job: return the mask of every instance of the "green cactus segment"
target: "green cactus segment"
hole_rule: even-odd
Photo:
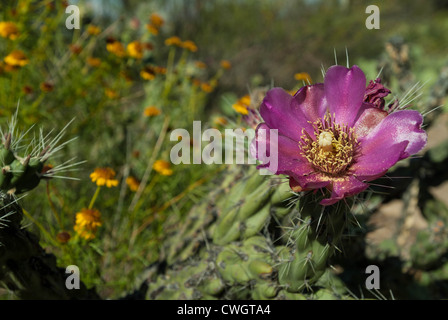
[[[239,284],[243,284],[253,280],[266,279],[272,276],[274,270],[272,266],[274,262],[273,251],[269,248],[265,238],[261,237],[252,237],[239,244],[229,244],[220,252],[216,260],[216,264],[219,272],[224,280],[230,285]]]
[[[330,290],[321,291],[321,287],[327,288],[332,286],[323,284],[322,279],[328,270],[328,261],[335,252],[346,224],[346,215],[347,203],[326,207],[319,205],[319,199],[311,195],[298,195],[292,193],[287,181],[260,175],[256,168],[249,168],[245,175],[243,170],[227,171],[222,180],[222,185],[211,192],[206,200],[194,206],[187,215],[180,221],[173,218],[167,229],[167,240],[159,264],[167,267],[164,272],[153,277],[149,277],[147,298],[152,299],[327,299],[343,296]]]
[[[41,175],[44,164],[41,156],[31,157],[30,155],[24,158],[20,158],[10,147],[11,147],[10,135],[7,135],[2,145],[0,145],[0,163],[1,167],[0,176],[0,191],[18,194],[31,190],[37,186],[40,182],[42,175]]]
[[[289,187],[287,183],[281,183],[277,186],[273,184],[273,181],[255,171],[250,174],[249,178],[234,186],[231,192],[225,197],[224,208],[220,213],[213,236],[213,242],[219,245],[223,245],[240,239],[244,239],[255,235],[260,232],[269,221],[272,208],[280,205],[284,205],[286,201],[291,195]]]
[[[0,175],[0,187],[2,191],[7,192],[18,194],[31,190],[36,187],[39,183],[41,179],[41,174],[43,167],[43,163],[39,159],[35,158],[28,157],[24,159],[14,159],[11,163],[6,166],[4,166]]]
[[[168,270],[167,275],[154,277],[155,281],[150,284],[148,298],[152,300],[154,299],[171,300],[188,300],[207,299],[205,300],[215,299],[222,294],[225,288],[224,282],[215,271],[214,264],[211,259],[211,255],[205,253],[200,261],[192,262],[185,262],[173,269]]]
[[[324,207],[318,205],[318,202],[303,198],[299,205],[299,215],[296,225],[292,226],[292,231],[288,231],[288,236],[287,245],[282,247],[277,248],[280,260],[279,275],[278,277],[280,285],[285,286],[289,292],[300,292],[309,288],[317,282],[327,269],[327,263],[329,259],[334,253],[339,243],[346,224],[346,204],[339,204],[334,206]]]
[[[13,151],[5,146],[6,145],[0,145],[0,165],[5,166],[10,163],[15,159]]]

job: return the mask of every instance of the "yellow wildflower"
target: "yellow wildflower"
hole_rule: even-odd
[[[154,26],[150,24],[147,24],[146,27],[149,32],[154,35],[158,35],[159,33],[159,29]]]
[[[220,63],[221,67],[224,69],[230,69],[231,67],[231,63],[227,60],[222,60]]]
[[[163,26],[164,22],[163,18],[159,15],[155,13],[152,13],[150,17],[150,24],[156,28],[159,28]]]
[[[119,98],[118,97],[119,95],[118,94],[115,90],[108,88],[106,88],[105,91],[106,96],[111,99]]]
[[[19,50],[13,50],[9,55],[4,58],[5,63],[11,66],[16,67],[22,67],[28,64],[29,62],[29,60],[23,52]]]
[[[121,42],[114,40],[108,40],[106,47],[107,51],[108,51],[111,53],[112,53],[118,57],[122,58],[123,57],[126,55],[126,51],[125,51],[124,47]]]
[[[108,167],[104,168],[96,168],[93,173],[90,174],[91,181],[97,184],[97,186],[102,186],[106,185],[109,188],[113,186],[117,186],[118,184],[118,180],[114,179],[115,175],[116,174],[114,170]]]
[[[307,84],[311,84],[312,82],[312,80],[309,74],[305,72],[301,72],[303,73],[296,73],[294,76],[294,78],[298,81],[302,81],[302,80]]]
[[[88,34],[93,35],[99,35],[97,34],[101,33],[101,29],[98,27],[94,25],[89,25],[87,29]]]
[[[15,71],[18,67],[15,67],[3,62],[4,61],[0,61],[0,74],[2,74],[4,72],[11,72]]]
[[[217,125],[219,125],[223,126],[227,125],[228,122],[226,118],[220,116],[215,118],[214,118],[213,122]]]
[[[89,240],[94,239],[98,228],[102,225],[100,212],[96,209],[89,209],[83,208],[80,212],[76,213],[75,224],[74,229],[80,237]]]
[[[164,67],[159,66],[155,66],[154,69],[153,69],[155,73],[160,74],[166,74],[167,69]]]
[[[240,97],[239,103],[240,103],[248,107],[249,107],[251,103],[251,99],[249,95],[247,95],[243,96],[241,99]]]
[[[201,83],[201,86],[200,84],[202,91],[203,91],[207,93],[209,93],[213,91],[213,87],[208,83]]]
[[[170,168],[170,164],[168,161],[162,160],[157,160],[153,165],[153,169],[157,172],[165,176],[169,176],[173,174],[173,170]]]
[[[249,113],[247,107],[238,103],[234,104],[232,106],[235,111],[243,115],[247,115]]]
[[[92,67],[99,67],[101,64],[101,59],[93,57],[87,57],[86,60],[87,64]]]
[[[234,104],[232,106],[235,111],[243,115],[247,115],[249,113],[248,110],[249,106],[250,108],[251,100],[249,95],[246,95],[241,98]]]
[[[182,46],[182,42],[180,38],[176,36],[174,36],[167,38],[164,43],[166,44],[164,45],[171,46],[171,45],[180,46],[178,47]]]
[[[131,176],[130,176],[126,178],[126,184],[129,186],[130,190],[134,192],[138,190],[140,183],[135,177]]]
[[[196,52],[198,49],[198,48],[194,42],[190,40],[187,40],[181,43],[181,47],[188,50],[192,52]]]
[[[9,38],[10,40],[14,40],[18,38],[19,34],[19,32],[18,28],[16,24],[12,22],[0,22],[0,36],[4,38]]]
[[[151,117],[159,115],[162,112],[157,107],[153,106],[149,106],[145,108],[143,114],[147,117]]]
[[[155,78],[156,72],[151,66],[146,66],[145,68],[140,71],[140,75],[143,79],[148,80],[153,80]]]
[[[143,51],[144,47],[141,42],[137,41],[133,41],[127,45],[127,51],[129,55],[130,56],[136,59],[142,59],[143,55]]]
[[[197,68],[204,69],[207,67],[205,63],[201,61],[196,61],[195,64]]]

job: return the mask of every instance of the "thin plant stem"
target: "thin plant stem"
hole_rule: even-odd
[[[133,211],[136,205],[142,194],[145,189],[149,179],[150,174],[152,171],[152,167],[158,155],[165,137],[170,119],[168,115],[167,117],[166,115],[164,123],[157,141],[155,146],[151,157],[149,161],[143,177],[138,189],[132,200],[129,210]]]
[[[33,218],[29,212],[23,208],[22,207],[22,211],[25,216],[32,221],[47,238],[50,241],[55,245],[58,245],[49,232],[44,228],[42,224],[37,221],[37,220]]]
[[[97,186],[97,188],[92,198],[88,208],[89,210],[92,209],[95,202],[99,194],[101,187],[102,186]]]
[[[60,230],[64,230],[63,224],[60,216],[59,215],[53,202],[51,199],[50,192],[50,183],[51,182],[47,181],[46,190],[47,197],[50,205],[51,210],[53,213],[56,219],[59,226]]]

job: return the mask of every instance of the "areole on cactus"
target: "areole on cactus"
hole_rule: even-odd
[[[30,130],[20,133],[17,127],[17,113],[12,118],[6,131],[0,130],[1,141],[0,148],[0,164],[1,168],[0,175],[0,192],[16,195],[29,191],[38,186],[41,180],[50,178],[61,172],[79,164],[83,162],[69,164],[71,160],[63,164],[56,167],[50,166],[45,167],[45,164],[49,158],[74,139],[59,143],[65,134],[67,128],[73,120],[68,123],[58,134],[53,137],[46,135],[41,131],[38,139],[33,139],[26,149],[28,153],[24,155],[19,155],[23,148],[22,144],[25,137]]]

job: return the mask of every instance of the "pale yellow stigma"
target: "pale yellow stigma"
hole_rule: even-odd
[[[346,173],[358,154],[359,143],[354,133],[354,129],[344,125],[340,125],[334,122],[333,118],[330,114],[326,114],[322,119],[318,119],[312,124],[314,129],[313,135],[303,129],[301,139],[299,143],[302,155],[307,159],[315,170],[329,176],[334,177],[342,176]]]
[[[318,138],[318,142],[320,149],[326,152],[332,152],[333,150],[333,144],[332,146],[333,138],[333,134],[327,131],[325,131],[320,133]]]

